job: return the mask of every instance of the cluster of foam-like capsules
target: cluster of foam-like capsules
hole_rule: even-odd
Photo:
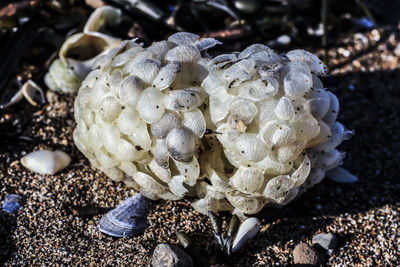
[[[101,170],[114,180],[123,181],[151,199],[179,199],[185,196],[194,196],[199,198],[193,202],[194,208],[202,213],[228,210],[240,216],[257,213],[267,204],[280,206],[284,205],[313,185],[321,181],[327,171],[337,167],[345,155],[336,150],[337,146],[353,134],[336,121],[339,108],[338,99],[324,88],[317,76],[325,72],[323,64],[311,53],[298,49],[281,56],[262,44],[251,45],[240,53],[225,54],[210,59],[204,51],[220,42],[210,38],[202,38],[192,33],[176,33],[164,41],[156,42],[146,49],[134,41],[124,41],[104,54],[97,57],[92,66],[93,70],[82,83],[75,102],[75,116],[77,123],[74,138],[76,145],[95,167]]]
[[[204,212],[207,210],[218,211],[220,207],[228,209],[229,205],[221,205],[221,201],[229,203],[237,214],[253,214],[258,212],[267,204],[275,206],[285,205],[307,189],[323,179],[325,172],[337,167],[345,155],[335,149],[342,141],[351,137],[353,133],[347,130],[336,120],[340,105],[335,95],[325,89],[317,76],[325,73],[324,65],[315,55],[303,50],[294,50],[282,55],[278,55],[268,47],[260,44],[250,46],[241,52],[217,56],[208,63],[209,74],[202,84],[209,96],[209,114],[218,142],[211,141],[214,147],[209,150],[204,158],[204,165],[212,186],[205,185],[205,196],[194,203],[195,208]],[[222,148],[225,154],[219,153]]]

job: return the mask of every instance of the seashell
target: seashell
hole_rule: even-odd
[[[148,200],[139,193],[138,193],[133,196],[126,199],[122,202],[100,219],[98,226],[99,231],[105,234],[115,237],[128,237],[142,233],[147,226],[146,220],[147,214]]]
[[[250,217],[245,220],[240,226],[234,239],[232,246],[232,252],[236,252],[237,251],[243,246],[246,241],[255,237],[258,232],[260,228],[260,223],[258,219],[254,217]]]
[[[65,152],[56,150],[56,151],[43,150],[39,150],[30,153],[25,156],[21,159],[21,164],[28,169],[34,172],[41,174],[47,174],[52,175],[63,169],[69,165],[71,160],[69,156]]]
[[[210,211],[208,213],[208,217],[210,218],[211,226],[213,230],[213,234],[215,238],[217,246],[222,248],[224,244],[222,230],[222,221],[220,217],[216,214]]]
[[[348,172],[348,171],[341,167],[337,167],[327,172],[326,175],[330,180],[340,183],[353,183],[358,181],[359,179],[355,176]]]
[[[121,10],[108,6],[104,6],[97,9],[92,13],[87,22],[82,33],[78,33],[71,36],[67,39],[61,47],[59,53],[59,59],[56,59],[51,65],[48,72],[45,76],[44,80],[49,89],[66,93],[75,93],[78,89],[82,81],[88,74],[91,70],[94,63],[98,64],[101,62],[102,67],[111,63],[112,57],[104,54],[118,44],[121,40],[99,32],[100,28],[106,24],[113,24],[118,23],[121,16]]]
[[[0,109],[2,109],[17,103],[24,97],[31,105],[36,106],[40,105],[45,103],[45,97],[43,92],[40,86],[37,85],[34,81],[30,80],[26,81],[21,87],[19,80],[17,80],[18,85],[20,88],[12,97],[3,104],[0,104]]]
[[[13,213],[17,212],[22,205],[24,201],[24,198],[21,196],[14,194],[8,194],[10,195],[6,195],[2,205],[2,210],[9,213]]]
[[[177,238],[179,242],[185,249],[193,244],[193,240],[192,239],[187,233],[181,231],[177,231],[179,232],[176,232]]]
[[[224,239],[224,247],[227,254],[230,255],[231,253],[232,246],[231,245],[233,237],[235,236],[237,232],[240,225],[240,220],[239,218],[235,213],[231,218],[229,222],[228,228],[227,235]]]

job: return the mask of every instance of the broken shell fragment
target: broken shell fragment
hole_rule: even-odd
[[[147,214],[148,200],[138,193],[133,196],[126,199],[115,207],[115,208],[108,212],[104,217],[100,219],[98,226],[99,231],[105,234],[115,237],[128,237],[142,233],[147,226],[146,219],[147,221]]]
[[[30,153],[23,157],[21,160],[22,165],[28,169],[34,172],[41,174],[47,174],[52,175],[63,169],[68,166],[71,160],[69,156],[65,152],[56,150],[56,151],[43,150],[39,150]]]
[[[232,246],[232,252],[236,252],[243,246],[246,241],[255,237],[258,232],[260,228],[260,224],[258,219],[254,217],[250,217],[245,220],[240,226],[234,239]]]

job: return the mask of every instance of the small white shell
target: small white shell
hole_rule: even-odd
[[[55,151],[43,150],[39,150],[30,153],[21,158],[21,164],[28,169],[34,172],[41,174],[47,174],[52,175],[63,169],[69,165],[71,160],[69,156],[65,152],[57,150]]]
[[[246,241],[255,237],[258,232],[260,228],[260,223],[258,219],[254,217],[250,217],[245,220],[240,226],[238,230],[232,245],[232,252],[236,252],[243,246]]]
[[[44,94],[42,90],[36,83],[31,80],[28,80],[28,81],[24,83],[21,89],[22,89],[22,93],[28,102],[34,106],[36,106],[45,103],[45,99]]]
[[[141,118],[147,123],[154,123],[160,120],[164,112],[164,96],[159,89],[153,87],[149,87],[144,90],[139,100],[137,105],[137,109]]]

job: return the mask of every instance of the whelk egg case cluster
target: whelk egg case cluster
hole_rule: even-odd
[[[188,196],[198,197],[193,203],[195,209],[203,213],[227,210],[241,215],[257,213],[266,205],[284,205],[309,188],[322,180],[326,171],[338,166],[345,154],[335,149],[344,140],[353,134],[336,121],[339,105],[336,96],[325,89],[317,76],[325,72],[324,67],[317,57],[303,50],[295,50],[283,55],[278,55],[268,47],[258,44],[249,47],[239,53],[226,54],[210,59],[204,51],[220,42],[210,38],[202,38],[192,33],[176,33],[165,41],[156,42],[146,49],[134,41],[124,41],[107,53],[97,58],[93,65],[93,69],[82,83],[75,101],[75,116],[77,127],[74,132],[74,139],[78,148],[90,161],[93,166],[101,170],[114,181],[123,181],[151,199],[178,199]]]

